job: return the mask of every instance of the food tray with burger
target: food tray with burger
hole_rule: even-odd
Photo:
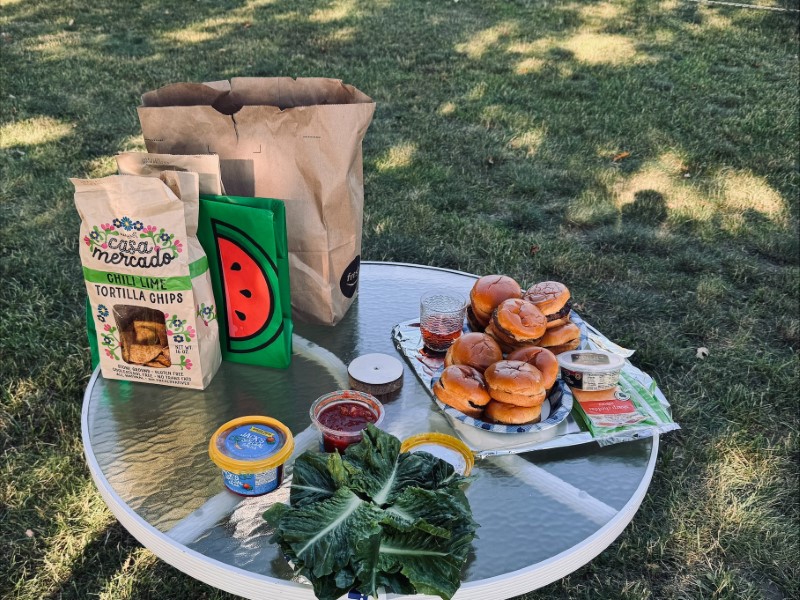
[[[537,283],[525,290],[512,278],[501,274],[479,277],[472,288],[462,335],[443,353],[430,352],[422,343],[418,320],[412,319],[396,325],[392,333],[395,344],[465,443],[479,456],[515,453],[594,442],[604,445],[645,437],[679,427],[670,417],[669,404],[652,379],[625,359],[633,353],[614,344],[571,309],[570,292],[564,284],[550,281]]]

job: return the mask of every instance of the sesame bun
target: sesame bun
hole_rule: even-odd
[[[480,372],[466,365],[452,365],[444,369],[440,378],[433,387],[434,394],[442,402],[460,411],[466,415],[475,418],[480,418],[483,412],[483,407],[488,403],[490,399],[485,382]]]
[[[484,376],[490,396],[498,401],[501,395],[506,403],[510,401],[517,405],[532,406],[543,401],[545,392],[541,372],[533,366],[521,361],[502,360],[491,365],[485,371]]]
[[[555,355],[548,349],[536,346],[521,347],[508,354],[507,360],[516,360],[528,363],[537,368],[542,374],[543,385],[546,389],[550,389],[554,385],[559,373],[559,365]]]
[[[571,297],[569,289],[563,284],[559,282],[545,281],[534,285],[524,292],[523,299],[533,302],[542,312],[547,317],[547,329],[568,323],[571,307]]]
[[[516,298],[506,300],[499,304],[492,315],[492,324],[495,330],[510,339],[518,343],[531,343],[543,336],[546,329],[546,317],[533,303]]]
[[[503,275],[488,275],[480,278],[476,281],[470,293],[470,301],[474,315],[479,321],[488,323],[494,309],[503,301],[510,298],[521,298],[522,292],[521,287],[513,278]]]
[[[446,367],[456,364],[471,366],[482,373],[487,367],[503,358],[501,349],[497,342],[489,334],[473,332],[465,334],[456,340],[447,351],[444,361]]]
[[[519,425],[539,422],[541,418],[541,404],[533,407],[519,407],[492,400],[486,407],[484,414],[485,419],[491,421],[504,424]]]
[[[554,354],[559,354],[563,352],[576,349],[580,346],[580,329],[574,324],[570,322],[569,323],[548,329],[545,334],[539,342],[540,346],[548,348]]]

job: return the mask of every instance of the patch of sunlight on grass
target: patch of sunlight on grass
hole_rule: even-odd
[[[764,178],[758,177],[750,173],[723,171],[718,176],[723,205],[727,208],[736,212],[754,210],[760,213],[777,224],[786,225],[788,216],[788,212],[786,203],[782,196],[769,185]]]
[[[344,27],[339,29],[324,37],[324,40],[328,42],[352,42],[356,37],[358,29],[352,27]]]
[[[698,8],[698,13],[702,16],[702,20],[704,27],[728,30],[733,27],[734,21],[728,16],[715,9],[717,7],[708,7],[701,5]]]
[[[147,150],[146,149],[143,138],[141,134],[137,134],[126,137],[120,144],[120,152],[124,152],[139,151],[143,152]]]
[[[524,150],[527,157],[531,157],[536,154],[544,141],[546,133],[544,129],[534,129],[526,132],[511,139],[508,145],[513,149]]]
[[[640,170],[629,176],[619,176],[610,183],[611,194],[616,207],[621,210],[624,206],[636,202],[639,191],[656,192],[662,195],[671,220],[709,222],[718,217],[720,229],[735,234],[746,232],[751,225],[748,215],[755,212],[779,227],[785,228],[789,226],[789,212],[785,199],[762,178],[747,172],[738,172],[727,169],[708,177],[701,178],[687,177],[685,163],[679,155],[667,151],[656,159],[645,162]]]
[[[194,27],[185,29],[163,33],[162,37],[163,39],[170,42],[182,44],[195,44],[210,41],[218,37],[218,34],[208,31],[202,31]]]
[[[303,21],[306,19],[306,15],[299,11],[294,11],[290,10],[283,13],[275,15],[276,16],[272,17],[274,21],[281,22]]]
[[[610,198],[608,193],[602,190],[590,188],[584,191],[575,199],[569,203],[565,216],[568,222],[581,226],[597,226],[609,222],[617,216],[617,210],[612,199]]]
[[[466,54],[469,58],[476,59],[480,59],[489,50],[499,45],[502,39],[515,34],[518,28],[513,22],[504,22],[492,27],[484,30],[474,35],[469,41],[456,45],[456,50],[461,53]]]
[[[452,102],[445,102],[437,109],[437,113],[442,116],[449,116],[455,113],[457,106]]]
[[[35,117],[30,119],[10,123],[0,127],[0,148],[8,148],[16,146],[31,146],[54,142],[71,134],[74,126],[68,123],[61,122],[50,117]]]
[[[159,37],[167,42],[182,44],[195,44],[210,41],[219,37],[225,32],[224,28],[244,24],[247,19],[241,19],[229,14],[227,17],[219,17],[209,18],[182,29],[175,29],[164,33]]]
[[[158,561],[157,557],[145,548],[137,548],[127,556],[125,561],[120,567],[105,583],[98,596],[99,600],[126,600],[139,597],[137,582],[145,578],[147,572],[155,567]]]
[[[54,57],[63,57],[68,55],[67,49],[73,49],[73,53],[77,53],[77,49],[81,47],[81,35],[77,32],[61,31],[57,33],[38,36],[33,40],[30,49],[43,55]],[[84,48],[82,54],[87,55],[89,54]]]
[[[474,101],[480,100],[484,98],[488,90],[488,84],[483,81],[476,85],[468,92],[466,96],[467,100]]]
[[[545,61],[541,59],[533,57],[529,57],[522,60],[517,63],[514,68],[515,73],[519,75],[524,75],[539,72],[545,64]]]
[[[377,160],[376,165],[378,171],[383,172],[394,170],[407,167],[411,165],[417,150],[416,144],[410,143],[403,143],[390,148],[388,152],[382,157]]]
[[[590,24],[603,24],[619,17],[623,14],[620,6],[607,2],[602,2],[597,4],[591,5],[578,6],[573,4],[569,6],[577,9],[579,14],[583,20]]]
[[[69,493],[62,492],[59,509],[52,517],[56,530],[48,539],[48,547],[42,559],[42,566],[38,576],[29,583],[34,589],[29,597],[47,597],[49,591],[56,591],[70,578],[73,564],[80,559],[85,548],[116,520],[90,482],[84,486]],[[62,457],[49,462],[49,469],[59,473],[58,469],[65,469],[65,463],[69,461],[69,457]],[[54,475],[54,486],[58,485],[58,475]]]
[[[510,53],[524,55],[528,56],[543,52],[554,46],[555,42],[553,38],[543,38],[532,42],[515,42],[508,45],[506,50]]]
[[[746,527],[762,528],[762,522],[770,519],[770,505],[764,501],[764,495],[779,476],[774,462],[757,452],[746,452],[747,449],[730,446],[722,450],[723,454],[710,471],[710,477],[707,485],[710,502],[716,510],[721,526],[736,530]]]
[[[626,206],[635,203],[639,194],[651,195],[655,193],[661,196],[668,220],[680,222],[686,221],[709,222],[719,214],[719,208],[706,194],[700,182],[684,178],[680,173],[675,173],[675,166],[667,160],[663,163],[655,159],[644,164],[641,170],[629,177],[618,179],[611,187],[611,197],[617,209],[624,212]]]
[[[634,62],[639,56],[632,40],[622,35],[595,33],[580,33],[568,39],[562,46],[572,52],[577,60],[590,64],[602,64],[617,65]]]
[[[334,2],[330,7],[316,10],[309,15],[309,20],[318,23],[329,23],[339,21],[345,19],[350,16],[355,12],[356,6],[354,0],[339,0],[338,2]]]

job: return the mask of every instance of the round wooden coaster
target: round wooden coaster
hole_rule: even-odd
[[[401,388],[403,381],[403,365],[399,359],[385,354],[374,353],[361,356],[353,360],[348,367],[349,382],[352,389],[365,392],[377,396],[391,393]]]

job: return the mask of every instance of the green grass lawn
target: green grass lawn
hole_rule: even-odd
[[[704,5],[679,0],[572,1],[378,0],[4,1],[0,5],[0,442],[0,596],[18,598],[228,598],[154,558],[119,526],[95,490],[84,462],[80,438],[80,405],[90,371],[83,314],[85,292],[78,256],[78,225],[68,176],[99,177],[113,173],[115,153],[144,147],[135,110],[142,92],[171,82],[212,80],[240,76],[330,76],[353,84],[377,100],[376,116],[364,142],[365,196],[363,258],[421,263],[485,274],[506,273],[526,283],[552,278],[568,283],[582,315],[619,344],[638,350],[632,361],[659,381],[683,430],[664,437],[652,485],[640,511],[619,539],[588,566],[523,598],[800,598],[798,531],[798,381],[800,254],[798,239],[798,15]],[[796,0],[776,4],[798,9]]]

